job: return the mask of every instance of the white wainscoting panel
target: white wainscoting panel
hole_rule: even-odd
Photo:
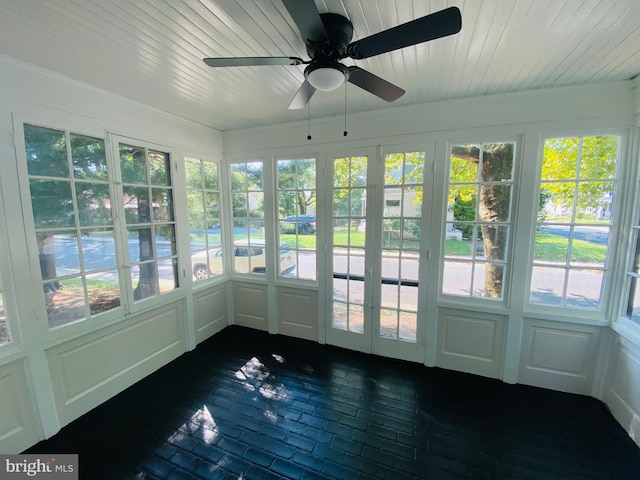
[[[268,309],[267,292],[268,288],[266,284],[261,284],[233,282],[234,323],[238,325],[252,328],[260,330],[268,331]]]
[[[0,453],[7,454],[15,454],[23,451],[41,439],[39,424],[28,387],[24,365],[23,361],[16,361],[0,367]]]
[[[565,323],[532,319],[525,319],[522,338],[520,365],[518,383],[573,393],[590,395],[601,342],[602,327],[571,323]]]
[[[612,353],[610,367],[607,378],[603,400],[607,405],[614,416],[636,443],[640,446],[640,348],[615,334],[616,338]]]
[[[227,306],[228,298],[228,281],[212,288],[194,294],[193,298],[196,333],[196,343],[200,343],[221,330],[228,325],[228,310]]]
[[[439,367],[471,373],[493,378],[500,378],[502,369],[502,361],[504,349],[504,333],[506,321],[505,316],[445,309],[441,309],[439,317],[439,342],[436,363]]]
[[[126,322],[88,335],[54,347],[47,351],[55,397],[61,424],[63,426],[138,381],[185,352],[184,301],[180,301],[142,314]]]
[[[278,290],[278,333],[285,335],[314,341],[318,341],[318,295],[317,291],[279,287]]]

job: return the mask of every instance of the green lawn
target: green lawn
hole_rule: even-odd
[[[562,262],[566,261],[566,257],[568,245],[568,239],[559,236],[537,232],[534,250],[534,258],[537,260],[555,262]],[[584,241],[574,239],[572,243],[572,260],[579,262],[594,263],[604,263],[606,256],[606,246]]]
[[[565,261],[568,241],[564,237],[538,232],[536,236],[534,255],[536,260],[554,262]],[[603,263],[606,256],[606,246],[574,239],[572,246],[572,261],[591,263]],[[349,237],[347,231],[336,231],[334,235],[334,244],[339,245],[349,245],[357,247],[363,247],[365,242],[365,233],[352,230]],[[452,256],[471,256],[471,242],[450,240],[445,242],[445,255]],[[316,235],[297,235],[298,247],[312,249],[316,247]],[[296,234],[282,234],[279,238],[291,246],[295,245]],[[416,240],[415,245],[411,244],[411,248],[417,248],[418,244]],[[259,238],[257,235],[252,238]]]

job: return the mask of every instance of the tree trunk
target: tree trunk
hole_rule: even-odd
[[[144,263],[139,265],[139,276],[138,283],[134,290],[134,299],[137,300],[153,296],[158,293],[158,277],[156,263],[152,262]],[[154,258],[153,247],[152,228],[144,228],[138,230],[139,254],[139,260],[142,262],[146,260],[150,260]],[[138,215],[138,219],[140,223],[151,223],[151,207],[149,199],[137,197]]]
[[[55,236],[48,234],[38,234],[37,237],[41,275],[43,280],[53,279],[57,278],[55,250]],[[56,292],[60,288],[60,284],[56,281],[44,283],[43,287],[46,294],[50,295]]]
[[[483,182],[498,182],[511,179],[513,162],[513,144],[509,143],[485,144],[483,155],[481,178]],[[505,222],[509,220],[511,187],[499,184],[482,185],[480,194],[479,209],[479,218],[484,222]],[[489,225],[483,225],[482,228],[485,259],[502,261],[505,257],[508,237],[508,230],[505,226]],[[492,298],[500,298],[503,291],[503,278],[504,270],[503,265],[494,263],[487,263],[485,277],[485,296]]]

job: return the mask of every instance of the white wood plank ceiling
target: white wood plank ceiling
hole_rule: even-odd
[[[308,59],[306,48],[293,21],[279,0],[0,0],[0,54],[55,72],[222,131],[306,119],[308,110],[287,110],[290,101],[304,79],[304,66],[279,66],[211,68],[203,64],[202,57],[269,56],[295,56]],[[549,87],[627,80],[640,73],[640,1],[623,0],[315,0],[319,11],[346,15],[354,25],[354,40],[451,6],[457,6],[462,11],[462,30],[455,35],[359,61],[343,60],[344,64],[359,66],[405,89],[407,94],[390,104],[350,84],[347,88],[347,110],[353,112],[442,100]],[[316,118],[344,113],[344,88],[331,92],[317,92],[311,100],[311,115]]]

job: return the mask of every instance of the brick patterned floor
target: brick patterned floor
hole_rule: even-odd
[[[307,479],[398,479],[570,479],[591,480],[640,478],[640,451],[600,402],[592,398],[503,383],[494,380],[367,355],[237,327],[229,328],[74,422],[47,441],[41,442],[24,453],[79,453],[81,479],[225,479],[232,480]]]

